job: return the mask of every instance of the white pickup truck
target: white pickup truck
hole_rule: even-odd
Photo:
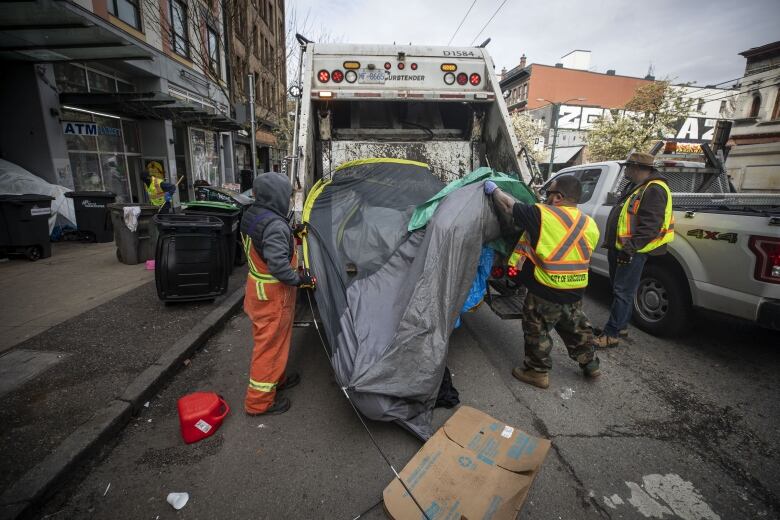
[[[727,177],[716,169],[665,166],[658,167],[668,179],[673,198],[675,225],[675,240],[669,244],[667,255],[649,257],[634,302],[633,320],[638,327],[654,335],[675,335],[687,325],[693,307],[711,310],[752,321],[763,327],[780,330],[780,196],[776,194],[746,193],[731,193]],[[579,178],[584,188],[579,208],[596,220],[603,240],[607,216],[626,183],[619,163],[612,161],[573,166],[560,171],[555,175],[570,174]],[[608,277],[607,251],[600,242],[591,259],[591,270]],[[541,188],[548,186],[555,176]],[[708,193],[699,193],[704,187]]]

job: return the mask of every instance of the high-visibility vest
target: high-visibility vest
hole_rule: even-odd
[[[165,202],[165,192],[162,188],[161,185],[163,181],[159,178],[152,175],[150,184],[146,186],[146,190],[150,200],[150,203],[156,206],[162,206]]]
[[[541,223],[537,245],[532,244],[527,232],[523,233],[509,259],[508,266],[516,267],[528,258],[534,265],[534,278],[540,283],[555,289],[577,289],[586,287],[588,283],[588,272],[591,255],[599,240],[599,232],[595,221],[575,207],[553,206],[536,203],[541,215]]]
[[[637,215],[645,190],[651,185],[655,184],[663,188],[666,193],[667,197],[663,224],[657,237],[636,252],[641,253],[647,253],[667,243],[671,242],[674,238],[674,219],[672,205],[672,195],[666,182],[659,180],[654,180],[635,189],[623,204],[618,220],[616,242],[615,246],[616,250],[622,250],[624,242],[631,239],[633,231],[637,225]]]
[[[276,278],[267,271],[267,265],[258,255],[253,246],[252,239],[247,235],[242,233],[242,239],[248,266],[248,278],[254,281],[255,288],[258,300],[268,300],[265,290],[265,285],[280,283]]]

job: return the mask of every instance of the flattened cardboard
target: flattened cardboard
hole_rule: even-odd
[[[531,485],[550,447],[550,441],[530,436],[521,430],[501,422],[474,408],[462,406],[422,447],[399,474],[430,520],[489,519],[493,520],[514,519],[524,503]],[[398,480],[394,479],[383,492],[386,515],[396,520],[423,518],[419,509]]]

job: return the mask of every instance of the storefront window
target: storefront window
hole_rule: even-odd
[[[67,126],[64,125],[63,130],[65,137],[67,149],[73,151],[97,151],[97,138],[92,135],[84,135],[84,133],[79,131],[78,127],[73,127],[74,133],[69,133],[66,130]],[[61,113],[61,120],[65,125],[69,122],[75,122],[92,123],[93,119],[91,115],[80,112],[63,109]]]
[[[103,183],[101,177],[98,160],[98,155],[94,153],[69,153],[74,185],[76,191],[96,191],[103,190]]]
[[[136,122],[132,121],[122,120],[122,134],[124,139],[125,151],[127,153],[140,153],[139,134],[138,126]]]
[[[218,133],[196,129],[190,129],[191,141],[192,169],[192,176],[193,180],[206,180],[210,185],[217,186],[221,186],[221,181],[219,167]]]
[[[120,120],[118,119],[95,116],[95,121],[97,125],[98,133],[98,144],[100,152],[119,152],[123,151],[123,147]]]
[[[101,74],[91,70],[88,70],[89,90],[91,92],[109,93],[116,92],[115,80],[111,77]]]
[[[129,202],[129,190],[128,181],[126,173],[125,157],[121,154],[100,154],[100,162],[102,169],[104,188],[106,191],[110,191],[116,194],[118,202]]]
[[[66,63],[55,63],[53,66],[57,87],[60,92],[87,92],[86,72],[85,69]]]

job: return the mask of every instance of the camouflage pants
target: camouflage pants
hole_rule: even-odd
[[[525,300],[523,312],[523,323],[525,346],[525,366],[540,372],[548,372],[552,367],[551,351],[553,344],[550,334],[554,328],[565,342],[569,357],[578,363],[583,370],[593,370],[599,367],[599,360],[595,354],[591,324],[582,309],[582,300],[572,304],[556,304],[529,293]]]

